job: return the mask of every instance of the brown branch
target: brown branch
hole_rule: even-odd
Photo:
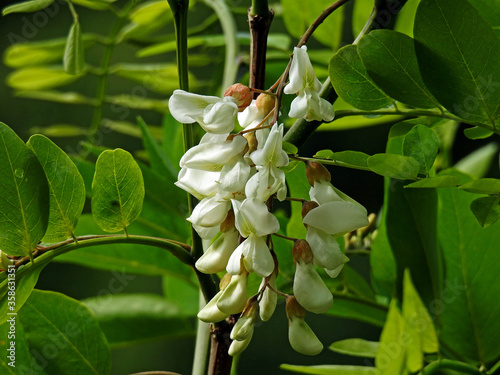
[[[264,15],[256,14],[251,14],[251,7],[248,11],[248,18],[251,37],[250,52],[249,83],[249,87],[253,89],[264,89],[265,83],[265,70],[267,47],[267,40],[269,31],[274,15],[274,11],[270,9],[268,13]],[[254,99],[259,93],[254,92]]]

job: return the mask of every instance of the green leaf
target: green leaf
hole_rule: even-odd
[[[5,7],[2,11],[3,16],[13,13],[35,12],[45,8],[52,4],[53,0],[32,0],[18,3]]]
[[[0,294],[1,298],[0,305],[0,324],[2,324],[10,317],[9,313],[17,313],[22,307],[31,294],[38,280],[40,273],[44,267],[44,265],[34,267],[32,262],[30,265],[25,266],[23,273],[16,271],[15,274],[15,278],[5,278],[0,284]],[[9,302],[9,292],[12,288],[8,288],[13,284],[9,285],[9,281],[15,281],[15,308]]]
[[[397,15],[396,22],[394,28],[395,31],[408,35],[409,37],[413,37],[413,31],[414,21],[416,10],[420,0],[410,0],[405,3],[405,5]]]
[[[337,165],[355,168],[357,167],[366,168],[369,166],[367,161],[370,156],[362,152],[356,151],[348,151],[334,152],[330,150],[321,150],[316,153],[315,158],[331,160],[335,161]]]
[[[489,23],[493,28],[496,32],[497,36],[500,36],[500,0],[468,0],[477,10],[484,19],[489,22]]]
[[[15,96],[25,98],[50,101],[55,102],[69,104],[84,104],[92,106],[96,106],[96,101],[93,99],[76,92],[62,92],[54,90],[50,90],[46,91],[19,91],[15,93]],[[43,129],[43,127],[39,127],[41,128],[36,129]],[[80,130],[80,134],[83,132]]]
[[[74,3],[78,5],[86,7],[90,9],[97,10],[105,10],[109,9],[110,4],[111,4],[117,0],[70,0]]]
[[[68,36],[63,59],[64,64],[64,68],[67,73],[73,75],[77,75],[84,71],[85,66],[84,55],[84,47],[82,38],[81,29],[79,22],[75,20],[70,29]]]
[[[176,178],[177,172],[170,161],[163,152],[161,147],[153,137],[148,127],[142,118],[138,117],[137,121],[142,134],[142,138],[144,146],[148,154],[150,163],[152,170],[161,175],[165,175],[175,180]]]
[[[356,0],[353,5],[352,25],[352,29],[353,36],[358,36],[363,29],[370,15],[373,8],[374,2],[371,0]]]
[[[355,320],[371,324],[375,326],[382,327],[385,321],[387,312],[386,310],[386,306],[368,300],[362,299],[357,300],[355,295],[348,296],[344,299],[341,295],[336,295],[334,305],[326,314],[329,315],[342,318]]]
[[[283,146],[282,147],[284,151],[288,154],[296,155],[298,152],[298,148],[294,145],[290,143],[286,142],[283,142]]]
[[[307,366],[291,365],[287,364],[283,364],[279,367],[284,370],[306,374],[323,375],[333,375],[331,374],[340,375],[378,375],[380,374],[375,368],[371,367],[356,366],[342,365],[327,365]]]
[[[47,228],[49,212],[49,195],[46,177],[40,164],[35,155],[14,132],[6,125],[0,122],[0,179],[0,249],[10,255],[23,256],[30,255],[44,235]]]
[[[169,3],[163,0],[156,0],[154,1],[148,1],[135,7],[129,14],[129,18],[131,22],[123,27],[119,34],[119,39],[132,38],[142,38],[155,32],[168,23],[173,19],[169,4]]]
[[[414,158],[420,164],[420,173],[427,175],[431,168],[437,155],[439,146],[439,139],[432,129],[424,125],[415,125],[405,136],[403,142],[403,155]]]
[[[484,139],[489,137],[493,135],[493,131],[484,128],[482,127],[477,126],[473,127],[464,129],[464,135],[468,138],[473,140],[480,139]]]
[[[368,158],[367,161],[369,168],[374,172],[380,175],[402,180],[409,179],[416,179],[420,169],[419,163],[414,158],[393,154],[384,154],[376,154]]]
[[[123,95],[109,96],[105,96],[105,102],[115,105],[136,109],[154,110],[154,111],[162,113],[168,113],[168,100],[160,100],[147,98],[140,96],[127,95],[121,94]]]
[[[191,316],[182,313],[178,307],[159,295],[149,294],[119,294],[87,299],[82,301],[94,314],[111,347],[121,347],[147,341],[163,339],[171,339],[195,335],[195,319]]]
[[[162,279],[162,286],[164,295],[168,302],[176,306],[185,314],[194,316],[198,313],[199,309],[200,291],[193,273],[191,273],[191,283],[179,278],[168,276],[164,276]]]
[[[58,256],[54,261],[65,263],[77,264],[96,269],[116,271],[119,287],[128,285],[129,281],[134,279],[134,274],[157,276],[169,275],[189,281],[192,270],[187,266],[179,262],[166,250],[149,246],[130,244],[111,244],[113,245],[94,246],[75,250]],[[106,234],[95,223],[91,215],[85,214],[80,217],[75,233],[78,235],[101,234]],[[135,221],[129,228],[129,231],[135,234],[153,236],[157,233],[146,225]],[[154,262],[150,261],[154,258]]]
[[[79,302],[61,294],[53,292],[35,290],[27,301],[18,315],[19,321],[23,326],[31,353],[37,352],[44,361],[44,370],[51,374],[109,374],[111,363],[110,352],[105,338],[103,334],[89,309]]]
[[[309,199],[309,193],[310,187],[305,176],[305,167],[304,163],[300,163],[293,171],[287,173],[286,177],[290,191],[289,194],[296,198]],[[286,234],[291,237],[298,238],[305,238],[306,233],[306,229],[302,221],[302,206],[301,202],[291,201],[291,216],[286,226]]]
[[[405,186],[405,188],[430,188],[451,187],[455,187],[459,185],[459,180],[457,177],[448,175],[441,175],[443,176],[438,176],[422,179],[418,181],[412,183]]]
[[[420,67],[424,81],[428,88],[444,107],[452,113],[468,121],[486,124],[494,129],[500,120],[500,97],[499,93],[500,79],[500,42],[488,23],[479,15],[478,11],[465,0],[422,0],[418,8],[415,20],[414,32],[415,38],[418,42],[415,47]],[[464,20],[467,20],[467,28],[463,28]]]
[[[500,217],[500,197],[496,196],[490,197],[484,197],[476,199],[471,202],[470,208],[472,212],[481,226],[485,228],[496,222]]]
[[[407,341],[408,345],[407,360],[407,368],[412,372],[417,372],[423,367],[423,353],[436,353],[438,350],[438,341],[436,331],[431,318],[426,308],[412,283],[409,269],[406,269],[404,274],[403,287],[403,295],[402,310],[405,323],[404,328],[405,332],[409,337]]]
[[[140,128],[135,124],[131,122],[125,121],[119,121],[108,119],[102,119],[102,126],[115,132],[129,136],[137,138],[142,138],[142,133]],[[148,127],[148,129],[152,136],[156,139],[161,139],[161,129],[157,126],[152,125]]]
[[[331,59],[329,65],[329,76],[337,94],[345,101],[355,107],[362,110],[374,110],[389,106],[393,100],[387,96],[373,81],[369,76],[360,58],[357,50],[357,46],[353,45],[349,45],[340,49]]]
[[[146,88],[161,94],[171,94],[174,90],[178,88],[178,76],[176,64],[119,64],[109,69],[112,73],[124,78],[140,83]],[[189,78],[190,86],[196,86],[196,79],[191,74]]]
[[[83,76],[83,74],[77,75],[72,75],[68,74],[60,67],[50,67],[31,67],[19,69],[8,75],[6,81],[9,86],[17,90],[46,90],[70,84]]]
[[[482,179],[475,180],[459,186],[459,189],[473,193],[494,195],[496,194],[500,194],[500,180],[492,178],[480,178]]]
[[[63,241],[73,236],[73,232],[78,219],[82,212],[85,201],[85,188],[83,179],[77,168],[68,156],[57,146],[50,140],[44,136],[40,135],[34,135],[29,140],[27,144],[34,152],[41,164],[48,181],[50,195],[49,199],[50,205],[49,221],[46,233],[43,238],[43,242],[58,242]]]
[[[498,152],[498,145],[495,143],[490,143],[485,145],[466,156],[454,165],[454,168],[460,171],[460,172],[468,174],[475,178],[479,178],[484,177],[487,173],[494,159]]]
[[[328,0],[318,0],[310,2],[306,8],[301,0],[281,0],[281,6],[283,10],[282,14],[286,29],[293,36],[297,38],[301,37],[312,22],[315,21],[328,6],[332,5],[332,2]],[[339,8],[327,18],[317,30],[313,33],[313,37],[321,43],[333,49],[337,49],[341,42],[343,18],[343,8]]]
[[[396,300],[393,300],[390,306],[386,322],[380,337],[380,342],[379,349],[376,354],[375,360],[376,368],[380,370],[380,375],[395,375],[393,374],[403,375],[407,373],[406,368],[406,346],[402,340],[404,329],[404,320],[397,307]]]
[[[379,342],[374,342],[363,339],[358,339],[348,339],[335,342],[330,345],[329,349],[335,352],[348,355],[362,357],[371,358],[375,358],[377,351],[379,347]]]
[[[432,95],[427,89],[421,77],[417,60],[414,49],[414,40],[406,35],[396,32],[388,30],[374,30],[360,40],[358,47],[358,51],[370,77],[390,97],[409,105],[421,108],[430,108],[439,107],[439,105]]]
[[[42,134],[48,137],[54,138],[63,137],[78,137],[86,134],[86,129],[84,129],[75,125],[67,124],[55,124],[44,127],[34,127],[30,129],[30,133]]]
[[[483,229],[479,224],[469,208],[474,199],[473,195],[455,188],[438,189],[440,205],[438,221],[438,231],[439,241],[444,255],[446,280],[438,301],[431,306],[431,312],[439,315],[439,338],[451,359],[455,359],[475,364],[496,362],[500,356],[500,348],[497,344],[500,330],[500,322],[497,318],[500,314],[500,304],[497,297],[500,293],[500,275],[497,270],[500,259],[498,248],[500,241],[500,226],[498,222]],[[467,182],[470,178],[458,172],[448,172],[459,177],[462,183]]]
[[[57,38],[48,40],[20,43],[11,45],[4,52],[3,60],[6,65],[12,68],[20,68],[29,66],[44,65],[53,62],[60,61],[64,55],[66,43],[66,38]],[[87,34],[83,34],[82,37],[84,49],[94,45],[94,36]]]
[[[95,221],[104,231],[111,232],[115,232],[123,230],[140,215],[142,209],[145,192],[143,177],[140,169],[132,156],[128,152],[121,149],[105,150],[99,157],[96,163],[96,168],[94,178],[92,185],[92,213]]]

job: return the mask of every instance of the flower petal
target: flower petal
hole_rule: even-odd
[[[218,309],[222,312],[228,314],[234,314],[239,313],[245,308],[247,300],[247,273],[243,273],[232,277],[231,280],[227,286],[223,291],[222,294],[216,304]]]
[[[206,306],[201,309],[197,315],[199,319],[207,323],[212,322],[218,322],[223,320],[230,315],[222,312],[216,306],[217,302],[222,295],[222,291],[219,291],[207,304]]]
[[[197,121],[197,118],[201,116],[208,105],[216,103],[223,99],[212,96],[205,96],[191,93],[181,90],[175,90],[169,100],[169,111],[175,119],[181,123],[193,123]]]
[[[316,355],[320,353],[323,348],[322,344],[314,333],[304,320],[304,319],[298,317],[294,317],[289,320],[289,340],[290,344],[294,350],[302,354],[309,355]]]
[[[226,268],[230,257],[238,245],[239,233],[235,228],[233,228],[221,234],[208,248],[205,252],[196,262],[196,268],[201,272],[209,274],[220,272]]]
[[[306,236],[306,240],[309,244],[314,256],[314,263],[320,267],[328,269],[333,269],[345,263],[345,256],[342,252],[334,236],[314,227],[310,226],[309,225]]]
[[[245,268],[250,272],[255,272],[258,276],[265,277],[269,276],[273,271],[275,266],[274,264],[274,260],[266,243],[264,237],[259,237],[251,233],[248,238],[244,241],[248,244],[245,248],[247,252],[243,251]]]
[[[204,227],[211,227],[219,225],[224,221],[230,208],[230,202],[226,200],[221,200],[217,194],[216,196],[210,197],[205,198],[198,203],[195,207],[191,215],[187,220],[191,222],[194,225]]]
[[[333,303],[333,296],[317,272],[312,263],[300,262],[296,264],[296,270],[294,279],[293,290],[295,297],[300,305],[301,305],[307,310],[316,313],[323,313],[329,310]]]
[[[268,211],[266,204],[256,199],[245,199],[242,203],[232,200],[235,217],[235,224],[240,233],[243,237],[247,237],[252,233],[260,237],[269,234],[276,233],[279,229],[279,223],[276,217]]]

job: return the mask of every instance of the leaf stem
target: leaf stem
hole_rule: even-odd
[[[322,163],[323,164],[337,166],[366,171],[371,171],[371,170],[368,166],[366,167],[358,165],[350,164],[340,161],[335,160],[318,158],[310,157],[301,157],[299,158],[304,160],[311,161],[318,161]]]
[[[132,0],[127,4],[126,4],[119,14],[117,19],[114,24],[108,38],[111,42],[106,44],[104,47],[104,52],[101,59],[100,68],[102,74],[99,78],[96,96],[96,100],[97,104],[94,110],[92,119],[88,134],[88,141],[93,144],[95,142],[97,133],[101,124],[103,113],[104,100],[108,81],[108,71],[113,51],[116,44],[116,39],[121,28],[126,20],[128,14],[133,6],[138,0]]]
[[[92,246],[115,244],[120,243],[129,243],[138,244],[156,247],[167,250],[176,257],[183,263],[193,267],[194,264],[189,252],[191,246],[175,241],[156,237],[135,235],[123,235],[97,235],[77,237],[77,241],[72,238],[60,243],[41,248],[39,248],[35,258],[44,259],[37,262],[37,265],[45,264],[57,256],[61,255],[70,251]],[[19,260],[15,264],[17,269],[22,265],[27,264],[30,260],[35,261],[32,253],[29,257],[25,257]]]
[[[461,362],[445,359],[433,362],[428,365],[421,371],[420,375],[429,375],[434,374],[446,369],[452,370],[456,370],[464,374],[481,375],[481,372],[475,367],[469,364]]]

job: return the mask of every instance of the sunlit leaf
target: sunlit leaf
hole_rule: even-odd
[[[32,0],[18,3],[5,7],[2,11],[2,15],[4,16],[11,13],[15,13],[34,12],[45,8],[52,4],[54,0]]]
[[[489,137],[493,135],[495,133],[494,132],[483,127],[476,126],[474,127],[464,129],[464,135],[468,138],[473,140],[480,139],[484,139]]]
[[[0,182],[0,247],[6,254],[24,256],[30,254],[44,235],[48,225],[49,207],[49,194],[46,177],[36,156],[13,131],[5,123],[0,123]]]
[[[129,152],[119,149],[104,151],[99,157],[96,163],[96,168],[94,178],[92,185],[92,214],[97,224],[104,230],[108,232],[115,232],[123,230],[141,214],[145,194],[143,177],[139,167]]]
[[[337,94],[345,101],[359,109],[366,110],[373,110],[385,107],[392,103],[392,99],[387,96],[373,81],[369,76],[360,58],[355,45],[349,45],[340,49],[332,58],[329,65],[329,76]]]
[[[96,105],[96,101],[93,99],[76,92],[62,92],[54,90],[49,90],[47,91],[18,91],[14,94],[18,97],[34,99],[49,101],[68,104],[84,104],[93,106]]]
[[[380,175],[403,180],[406,179],[416,179],[420,169],[419,163],[413,158],[400,155],[390,154],[375,154],[367,159],[368,167],[374,172]]]
[[[474,193],[483,194],[488,194],[492,195],[496,194],[500,194],[500,179],[488,178],[482,178],[467,183],[460,186],[459,189],[470,192]]]
[[[446,175],[441,175],[443,176],[438,176],[422,179],[418,181],[412,183],[405,186],[405,188],[430,188],[449,187],[458,186],[460,180],[454,176]]]
[[[288,371],[305,374],[322,375],[333,375],[331,374],[340,375],[378,375],[379,371],[372,367],[355,366],[343,365],[328,365],[306,366],[283,364],[280,367],[280,368]]]
[[[414,33],[417,42],[415,46],[419,64],[425,84],[433,94],[446,109],[467,121],[482,123],[494,128],[500,124],[500,67],[498,63],[500,59],[500,41],[493,31],[490,25],[481,17],[476,9],[466,0],[422,0],[418,8],[415,20]],[[463,28],[464,20],[467,20],[468,28]]]
[[[315,158],[331,160],[336,162],[340,165],[353,168],[360,167],[364,168],[368,167],[367,161],[370,156],[362,152],[356,151],[346,151],[334,152],[330,150],[321,150],[316,153]]]
[[[329,349],[335,352],[343,354],[361,357],[371,358],[375,358],[379,346],[379,342],[368,341],[364,339],[346,339],[339,341],[335,342],[330,345]]]
[[[46,90],[67,85],[82,77],[84,74],[76,75],[71,75],[66,73],[62,67],[50,67],[30,67],[17,70],[8,75],[6,81],[9,86],[17,90]]]
[[[424,108],[430,108],[440,106],[427,89],[421,77],[417,60],[414,50],[414,40],[406,35],[396,32],[388,30],[374,30],[360,40],[358,47],[358,51],[364,65],[373,81],[390,97],[409,105]]]
[[[439,140],[434,131],[430,128],[424,125],[415,125],[405,136],[403,142],[403,155],[414,158],[420,164],[420,173],[427,174],[431,169],[438,152],[439,144]]]

